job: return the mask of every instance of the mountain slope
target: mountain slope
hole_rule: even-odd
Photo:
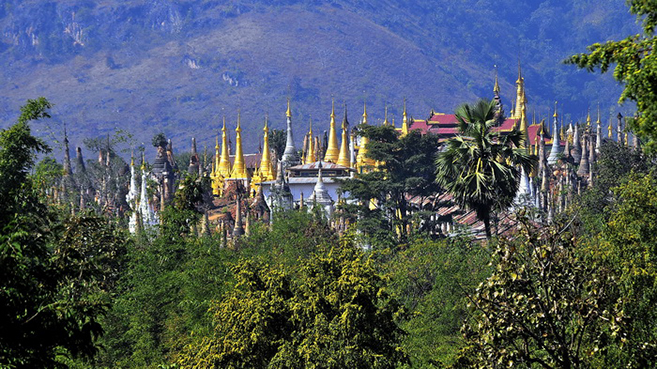
[[[383,119],[384,105],[390,105],[390,115],[399,122],[403,98],[407,97],[410,114],[422,119],[432,110],[450,112],[460,103],[491,96],[494,63],[498,65],[507,112],[514,96],[517,58],[522,60],[530,105],[542,116],[547,115],[553,100],[558,99],[575,120],[581,118],[590,104],[601,103],[604,114],[612,111],[620,89],[609,77],[591,76],[559,63],[569,54],[583,50],[584,45],[633,32],[634,26],[621,1],[551,1],[529,6],[516,1],[376,1],[372,0],[320,2],[314,1],[235,1],[227,2],[139,0],[133,2],[68,0],[49,2],[29,1],[3,1],[0,22],[3,31],[0,112],[5,126],[16,118],[18,107],[27,98],[45,95],[56,105],[52,124],[35,128],[61,136],[63,122],[67,124],[73,145],[81,145],[81,138],[107,134],[122,128],[136,135],[130,146],[149,142],[153,134],[162,131],[174,139],[177,150],[187,150],[190,136],[196,136],[201,146],[212,146],[223,114],[233,128],[240,108],[247,151],[257,149],[264,117],[268,112],[273,128],[283,128],[286,97],[291,97],[297,140],[302,136],[312,115],[316,131],[327,129],[332,95],[340,117],[343,103],[348,103],[350,123],[357,123],[365,100],[373,123]]]

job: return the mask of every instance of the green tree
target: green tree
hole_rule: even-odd
[[[50,156],[45,156],[35,167],[34,173],[31,177],[32,182],[33,181],[35,188],[39,193],[43,201],[45,201],[47,197],[47,191],[60,184],[62,179],[63,171],[63,166]]]
[[[491,130],[498,122],[495,118],[495,101],[482,100],[473,105],[463,104],[455,111],[458,122],[459,136],[448,141],[446,149],[437,156],[436,163],[436,182],[448,191],[460,205],[475,211],[477,216],[484,224],[487,238],[491,238],[491,213],[496,210],[504,210],[510,206],[518,190],[522,168],[529,174],[537,161],[535,157],[530,155],[521,147],[524,141],[522,133],[515,129],[503,135]]]
[[[647,147],[650,151],[657,149],[657,91],[655,87],[655,75],[657,71],[657,59],[654,48],[657,44],[657,38],[654,33],[657,22],[657,6],[654,2],[645,0],[627,0],[631,11],[643,24],[643,33],[630,36],[620,41],[609,41],[603,44],[597,43],[588,46],[589,53],[575,54],[564,62],[586,69],[591,72],[599,69],[601,73],[606,73],[611,65],[615,64],[613,75],[615,79],[624,85],[624,89],[620,97],[619,102],[630,100],[636,102],[639,115],[634,119],[628,119],[631,128],[640,137],[647,140]]]
[[[269,135],[269,143],[272,149],[274,150],[276,157],[280,160],[284,152],[287,138],[286,131],[285,129],[272,129]]]
[[[605,273],[581,257],[573,235],[561,225],[540,229],[536,229],[526,221],[521,221],[521,230],[513,241],[503,239],[495,249],[492,264],[496,266],[492,275],[480,285],[470,299],[469,305],[475,312],[468,320],[462,329],[468,346],[462,352],[455,367],[494,368],[510,367],[519,368],[585,368],[598,365],[612,335],[618,331],[617,317],[608,307],[610,282]]]
[[[409,354],[412,368],[434,368],[452,364],[461,348],[466,344],[459,330],[465,318],[469,316],[467,305],[467,296],[474,294],[478,285],[490,275],[491,268],[488,264],[490,260],[489,251],[480,244],[467,239],[446,238],[439,240],[415,240],[402,250],[384,262],[381,268],[391,275],[390,288],[403,304],[408,312],[401,322],[401,327],[409,334],[404,338],[403,346]]]
[[[408,360],[399,344],[403,333],[394,319],[401,306],[387,293],[387,279],[378,273],[371,258],[364,258],[361,252],[352,246],[342,245],[302,262],[298,273],[293,273],[290,269],[245,261],[233,268],[237,279],[236,288],[223,299],[215,303],[210,311],[214,318],[214,330],[212,335],[194,340],[176,360],[181,366],[235,368],[391,368]]]
[[[47,152],[51,149],[40,139],[32,136],[28,121],[50,117],[48,111],[51,105],[44,97],[34,100],[28,100],[26,105],[21,108],[21,114],[17,123],[7,129],[0,132],[0,201],[3,205],[0,211],[0,224],[8,224],[16,216],[22,213],[28,213],[39,206],[32,190],[32,184],[28,174],[33,165],[37,153]]]
[[[654,308],[657,303],[657,242],[654,236],[657,232],[657,181],[653,174],[632,174],[627,181],[613,189],[617,202],[611,205],[612,210],[608,221],[600,236],[593,242],[589,242],[587,250],[596,269],[607,270],[614,280],[612,299],[606,309],[616,312],[618,328],[616,340],[610,342],[616,350],[610,350],[605,364],[609,366],[641,368],[654,367],[657,363],[657,313]]]
[[[164,133],[160,132],[153,136],[152,141],[152,143],[153,147],[158,148],[166,149],[167,143],[167,139]]]
[[[398,233],[400,242],[406,242],[409,235],[409,227],[412,223],[418,230],[420,221],[413,223],[414,218],[412,210],[409,198],[418,197],[420,202],[427,197],[439,193],[440,187],[434,180],[434,161],[440,146],[436,135],[423,135],[415,129],[402,137],[390,126],[369,126],[365,125],[360,127],[360,134],[369,138],[367,157],[381,163],[375,170],[359,174],[354,178],[342,181],[341,189],[349,194],[351,198],[358,200],[358,204],[346,205],[342,207],[349,214],[358,215],[358,227],[373,239],[386,239]],[[425,222],[429,217],[424,217]]]
[[[60,220],[39,201],[28,172],[32,169],[36,153],[48,149],[44,143],[31,135],[28,121],[49,116],[47,110],[51,106],[46,99],[28,100],[17,123],[8,129],[0,132],[0,198],[3,202],[3,210],[0,214],[0,314],[0,367],[57,367],[66,365],[57,360],[57,356],[92,357],[97,351],[95,338],[103,332],[98,322],[107,308],[112,279],[116,277],[119,268],[116,264],[122,255],[123,238],[114,228],[98,218],[78,217]]]
[[[616,194],[612,189],[626,182],[632,173],[637,174],[647,174],[654,165],[654,155],[648,155],[644,152],[612,141],[606,141],[602,144],[596,166],[596,174],[595,185],[583,192],[578,201],[578,205],[574,209],[578,214],[584,225],[585,231],[597,236],[605,227],[612,214],[612,207],[618,200]]]

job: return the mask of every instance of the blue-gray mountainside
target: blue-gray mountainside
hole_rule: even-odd
[[[2,0],[0,8],[0,110],[3,128],[15,120],[19,106],[28,98],[45,95],[54,104],[52,125],[34,127],[44,135],[54,134],[60,140],[65,122],[73,145],[81,145],[82,138],[110,134],[119,128],[136,135],[132,145],[149,142],[154,133],[163,132],[175,142],[176,150],[188,150],[190,136],[196,136],[201,146],[213,147],[223,114],[233,128],[240,108],[247,152],[257,150],[266,113],[273,128],[283,128],[286,97],[290,97],[299,141],[311,115],[317,131],[327,129],[332,95],[340,112],[344,103],[348,104],[351,124],[357,123],[366,100],[371,122],[381,122],[385,104],[399,123],[403,98],[407,98],[409,112],[416,118],[426,118],[431,110],[451,113],[459,103],[492,96],[494,65],[498,66],[507,113],[514,97],[518,58],[522,63],[530,109],[535,109],[538,117],[546,116],[555,99],[561,101],[569,119],[580,120],[588,107],[602,106],[603,118],[615,111],[620,88],[610,77],[593,76],[560,62],[570,54],[583,51],[586,45],[638,32],[637,26],[622,0],[556,0],[542,1],[496,0],[464,1],[442,0],[266,0],[209,1],[205,0],[58,0]]]

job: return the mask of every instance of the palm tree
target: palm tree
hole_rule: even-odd
[[[476,212],[477,218],[484,222],[487,239],[491,237],[490,221],[492,211],[508,208],[512,203],[520,183],[521,167],[529,174],[536,163],[536,158],[529,155],[523,147],[524,135],[515,129],[505,136],[491,130],[499,122],[495,115],[495,102],[482,99],[473,105],[464,104],[457,109],[456,116],[459,126],[459,136],[449,140],[444,151],[439,154],[436,160],[436,181],[451,194],[460,206],[465,206]]]

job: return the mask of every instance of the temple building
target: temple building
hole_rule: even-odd
[[[340,192],[339,180],[381,169],[382,164],[368,157],[368,138],[359,136],[351,129],[345,104],[341,122],[336,121],[335,102],[331,104],[328,135],[318,136],[313,130],[313,122],[309,120],[302,147],[295,146],[292,104],[288,98],[285,114],[286,139],[284,151],[278,159],[270,143],[269,120],[264,118],[262,147],[259,153],[244,153],[243,139],[253,140],[257,137],[244,138],[239,111],[234,127],[235,137],[234,151],[231,142],[225,116],[221,128],[221,137],[217,136],[214,155],[206,160],[197,152],[196,139],[192,137],[190,162],[184,168],[190,174],[210,179],[211,193],[203,212],[200,234],[222,232],[226,239],[237,239],[248,232],[252,221],[275,222],[277,211],[293,209],[320,211],[329,219],[333,216],[335,205],[349,196]],[[521,148],[538,158],[538,167],[529,174],[523,171],[514,206],[532,206],[549,219],[572,202],[573,196],[595,182],[597,157],[603,140],[613,140],[629,146],[638,147],[640,143],[636,137],[625,131],[622,115],[618,114],[616,126],[610,121],[604,128],[599,112],[594,123],[589,112],[584,123],[563,124],[563,114],[556,103],[552,116],[537,122],[535,117],[529,122],[525,80],[519,65],[516,83],[516,97],[509,115],[505,115],[496,72],[493,93],[496,106],[495,125],[492,129],[502,135],[518,130],[526,137]],[[112,178],[103,178],[94,188],[87,176],[79,147],[77,151],[75,174],[72,169],[67,137],[65,132],[64,172],[62,182],[56,190],[59,194],[76,193],[73,197],[59,199],[68,203],[79,202],[74,208],[84,209],[90,201],[113,211],[130,211],[129,227],[132,233],[159,223],[158,212],[171,202],[180,180],[181,170],[176,164],[171,140],[159,146],[150,171],[143,157],[140,171],[132,158],[129,168],[131,180],[121,189],[120,201],[110,200],[117,195],[109,190]],[[438,193],[432,196],[409,200],[413,211],[429,211],[436,215],[431,217],[436,233],[449,234],[461,223],[482,234],[483,227],[472,212],[453,205],[448,194]],[[431,111],[426,119],[414,119],[408,112],[404,98],[401,125],[395,128],[402,138],[415,129],[423,134],[436,134],[442,143],[459,135],[456,115]],[[109,166],[110,152],[100,152],[99,164]],[[360,124],[368,125],[368,109],[364,102]],[[383,125],[394,126],[394,119],[390,120],[385,106]],[[155,188],[148,191],[148,182],[155,182]]]

